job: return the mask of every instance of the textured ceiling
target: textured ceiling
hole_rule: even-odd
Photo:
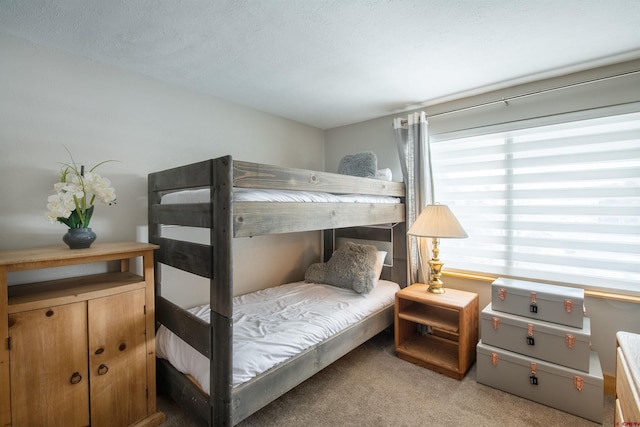
[[[542,75],[547,76],[640,57],[640,0],[198,0],[0,0],[0,32],[111,64],[198,91],[324,129],[389,115],[489,87],[496,88],[511,82],[524,83]]]

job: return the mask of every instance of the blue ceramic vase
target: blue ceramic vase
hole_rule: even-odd
[[[89,248],[96,239],[96,235],[91,228],[71,228],[63,237],[63,241],[72,249],[82,249]]]

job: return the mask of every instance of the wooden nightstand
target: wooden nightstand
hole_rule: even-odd
[[[477,294],[448,288],[444,294],[435,294],[427,292],[428,285],[423,284],[414,284],[396,293],[395,304],[395,350],[400,358],[459,380],[462,379],[476,358],[476,345],[478,341],[478,327],[479,303]]]

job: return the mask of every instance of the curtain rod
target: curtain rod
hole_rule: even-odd
[[[640,70],[630,71],[605,77],[601,77],[581,82],[569,84],[552,88],[538,90],[522,94],[502,98],[498,100],[490,101],[470,106],[434,114],[426,116],[429,118],[437,117],[456,113],[470,110],[496,104],[502,103],[508,106],[509,101],[533,96],[541,94],[594,83],[631,75],[640,73]],[[409,122],[405,119],[400,121],[403,125]]]

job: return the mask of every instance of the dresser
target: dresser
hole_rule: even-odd
[[[0,426],[63,425],[88,426],[155,426],[164,422],[164,415],[156,409],[153,252],[158,246],[137,242],[96,243],[89,249],[73,250],[60,246],[0,252],[0,337],[3,341],[0,351]],[[7,286],[8,273],[12,272],[106,262],[118,265],[117,271],[41,282]],[[142,275],[130,273],[130,261],[142,259]]]
[[[616,392],[615,415],[615,426],[621,426],[640,425],[640,334],[625,332],[620,331],[616,335],[617,345],[616,354]]]

